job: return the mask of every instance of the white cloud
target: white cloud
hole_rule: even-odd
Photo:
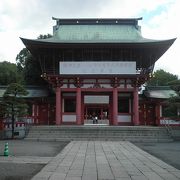
[[[150,0],[152,1],[144,0],[110,0],[106,8],[104,8],[100,14],[101,16],[112,17],[122,17],[127,18],[132,17],[136,17],[143,14],[140,13],[145,12],[152,11],[156,9],[158,7],[163,5],[164,7],[172,2],[172,0]]]
[[[63,18],[74,17],[98,17],[102,18],[104,17],[109,18],[113,17],[120,18],[139,17],[143,16],[144,20],[141,22],[143,35],[148,38],[159,39],[164,39],[178,37],[176,41],[168,51],[160,59],[156,64],[156,68],[164,68],[172,73],[179,74],[180,76],[180,70],[178,69],[179,63],[178,59],[180,55],[179,48],[180,50],[180,24],[178,18],[180,15],[179,6],[180,8],[180,0],[150,0],[152,1],[144,0],[98,0],[75,0],[30,0],[26,1],[22,0],[1,0],[0,7],[0,37],[1,41],[0,56],[0,60],[6,60],[15,62],[15,57],[24,46],[18,37],[35,38],[40,34],[52,33],[52,27],[55,22],[51,20],[52,16]]]
[[[178,7],[180,7],[180,1],[173,1],[175,2],[171,4],[165,12],[164,11],[158,15],[153,17],[148,23],[144,24],[144,30],[143,32],[144,36],[145,36],[158,39],[177,38],[175,42],[165,54],[158,60],[156,64],[155,69],[157,69],[161,68],[172,73],[177,74],[180,76],[180,69],[179,71],[180,63],[180,59],[179,61],[180,54],[180,50],[179,52],[180,46],[180,24],[178,23],[178,19],[180,16],[180,12]]]

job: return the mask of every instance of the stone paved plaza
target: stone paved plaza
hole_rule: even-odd
[[[55,157],[50,160],[48,164],[37,174],[33,178],[33,180],[47,180],[45,179],[54,180],[118,180],[147,180],[145,179],[154,180],[176,180],[180,179],[180,170],[177,169],[167,164],[155,157],[142,150],[129,142],[123,141],[116,142],[108,141],[72,141]]]

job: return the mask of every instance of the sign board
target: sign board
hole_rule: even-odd
[[[89,95],[85,95],[84,98],[84,103],[87,104],[109,104],[109,96],[101,96]]]
[[[170,119],[161,119],[160,122],[161,125],[180,125],[180,121],[178,121]]]
[[[79,62],[80,61],[72,62],[67,61],[65,62],[60,62],[59,65],[59,73],[63,75],[74,75],[79,74],[77,75],[91,74],[89,75],[98,74],[136,74],[136,62],[129,61],[127,62],[117,62],[119,61],[113,62],[108,61],[106,62],[95,61]]]

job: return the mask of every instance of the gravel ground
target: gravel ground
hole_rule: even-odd
[[[149,153],[162,160],[168,164],[169,164],[180,170],[180,141],[175,141],[177,142],[161,143],[133,143],[137,146]]]
[[[0,143],[0,155],[3,155],[4,150],[4,146],[6,142],[8,142],[9,150],[9,155],[14,156],[32,156],[49,157],[53,157],[61,151],[68,142],[62,141],[64,142],[45,142],[35,141],[17,140],[1,140]]]
[[[68,143],[69,142],[43,142],[35,141],[15,140],[10,140],[6,141],[2,140],[4,141],[0,141],[0,156],[3,156],[5,143],[8,142],[9,148],[9,155],[13,157],[13,156],[17,157],[26,156],[50,157],[52,157],[56,156]],[[40,164],[22,163],[0,162],[0,180],[29,180],[45,166],[45,164]]]
[[[4,163],[0,163],[0,180],[29,180],[36,174],[45,166],[41,164],[26,164]]]

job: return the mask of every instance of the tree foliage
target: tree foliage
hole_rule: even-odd
[[[19,72],[23,71],[23,69],[24,69],[26,65],[26,60],[27,62],[28,58],[30,58],[31,55],[29,51],[25,48],[23,48],[16,57],[16,62],[17,68]]]
[[[51,38],[53,36],[50,34],[44,35],[40,34],[37,39],[44,39]]]
[[[178,76],[165,71],[161,69],[159,70],[158,70],[155,72],[154,73],[152,79],[148,82],[147,83],[148,86],[166,86],[170,85],[168,83],[173,81],[178,80]]]
[[[41,69],[38,61],[36,61],[28,50],[29,49],[23,48],[17,56],[16,58],[16,62],[18,70],[18,72],[22,74],[23,75],[25,84],[32,85],[37,85],[42,84],[43,81],[41,77]]]
[[[24,78],[24,80],[25,84],[32,85],[43,85],[47,83],[41,78],[41,74],[42,74],[40,65],[38,60],[34,58],[27,48],[23,48],[18,55],[17,54],[16,61],[17,67],[19,72],[23,74]],[[48,34],[46,35],[40,35],[39,34],[38,39],[44,39],[52,37],[52,35]]]
[[[175,118],[180,118],[180,79],[177,80],[173,81],[172,81],[168,83],[173,90],[178,94],[175,96],[170,97],[167,102],[168,104],[168,110],[172,112],[175,108],[177,112],[178,110],[177,116],[176,114]]]
[[[3,85],[9,85],[7,84],[14,83],[19,82],[19,83],[23,81],[23,77],[22,77],[21,73],[19,73],[17,68],[16,65],[16,64],[5,61],[4,62],[0,62],[0,84]]]
[[[180,79],[178,79],[178,76],[165,71],[161,69],[162,70],[158,70],[153,74],[153,78],[148,82],[147,83],[148,86],[169,86],[175,91],[177,95],[175,96],[170,97],[166,102],[167,107],[165,109],[165,113],[168,117],[175,118],[180,118],[180,112],[178,113],[176,112],[180,110]]]
[[[5,118],[9,118],[11,119],[12,127],[12,140],[14,137],[14,129],[15,119],[21,116],[26,114],[27,106],[25,102],[24,101],[23,97],[27,95],[28,93],[25,88],[21,85],[17,83],[11,83],[7,88],[5,92],[4,92],[2,104],[3,108],[5,112],[4,111]]]
[[[170,85],[171,88],[175,91],[176,91],[177,95],[180,96],[180,79],[174,81],[172,81],[167,84]]]

